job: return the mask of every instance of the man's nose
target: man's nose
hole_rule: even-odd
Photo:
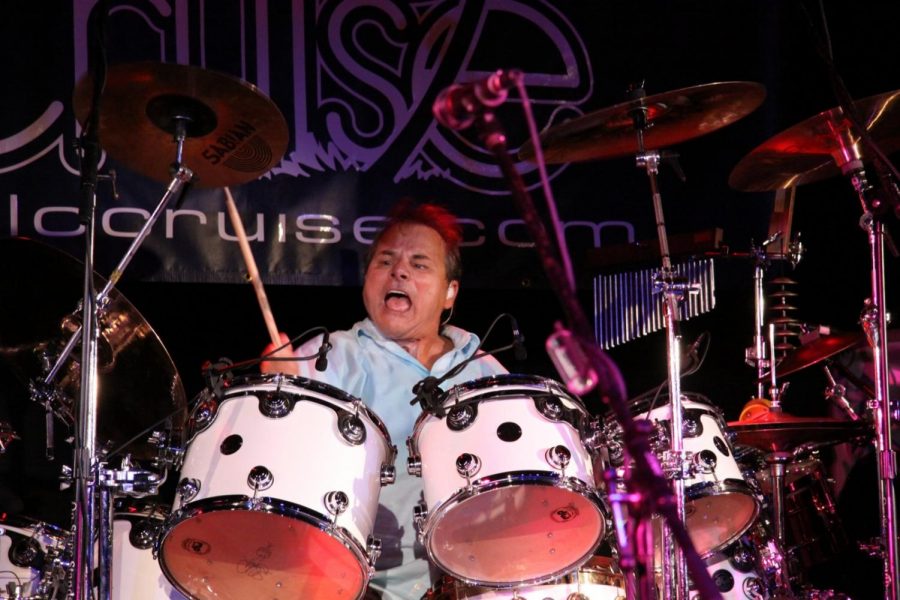
[[[392,268],[391,275],[396,278],[404,280],[408,278],[409,272],[406,266],[400,263],[395,263]]]

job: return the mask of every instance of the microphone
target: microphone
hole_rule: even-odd
[[[475,121],[476,116],[486,109],[501,105],[507,98],[508,90],[513,87],[523,78],[521,70],[513,69],[508,71],[498,70],[494,72],[486,78],[469,83],[453,84],[442,91],[437,97],[431,111],[438,122],[449,129],[460,130],[470,127]]]
[[[512,326],[514,359],[518,362],[524,362],[527,358],[527,351],[524,344],[525,338],[521,333],[516,319],[510,315],[510,318]]]
[[[548,354],[555,367],[569,391],[576,395],[583,395],[593,390],[599,384],[599,376],[591,363],[590,359],[581,347],[572,332],[564,328],[558,321],[555,325],[555,331],[547,338],[545,346]]]
[[[318,352],[318,356],[315,362],[315,369],[320,372],[324,372],[327,368],[327,353],[332,349],[332,345],[329,342],[329,333],[326,329],[323,335],[323,339]]]
[[[428,376],[415,384],[412,390],[416,397],[409,404],[419,403],[423,411],[432,413],[438,418],[442,418],[446,415],[442,405],[437,398],[437,394],[443,392],[439,387],[440,380],[433,376]]]

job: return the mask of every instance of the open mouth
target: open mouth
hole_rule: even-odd
[[[385,296],[385,304],[390,310],[399,311],[405,311],[411,308],[411,300],[407,293],[397,290],[390,290]]]

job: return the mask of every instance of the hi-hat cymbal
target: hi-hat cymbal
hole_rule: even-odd
[[[285,154],[289,137],[285,119],[275,104],[252,84],[228,75],[187,65],[143,62],[118,64],[109,68],[99,108],[99,134],[101,146],[110,156],[136,171],[157,181],[168,182],[171,178],[170,167],[176,160],[175,125],[180,118],[185,122],[186,137],[183,150],[182,163],[193,171],[197,187],[222,187],[248,182],[269,171]],[[84,125],[89,116],[93,95],[93,77],[87,76],[78,81],[74,93],[74,107],[77,118]]]
[[[757,108],[765,98],[765,88],[761,84],[750,82],[719,82],[690,87],[635,99],[587,114],[549,129],[541,137],[545,161],[549,163],[558,163],[610,158],[637,154],[639,150],[632,113],[643,110],[648,127],[644,132],[644,149],[649,150],[663,148],[710,133],[742,118]],[[524,161],[534,158],[534,149],[530,142],[522,146],[518,154]]]
[[[55,362],[60,350],[80,323],[80,312],[74,312],[81,299],[84,275],[82,262],[43,243],[23,238],[0,239],[0,280],[14,284],[0,286],[0,370],[8,379],[3,400],[12,405],[5,408],[9,414],[24,410],[30,402],[28,384],[44,382],[46,372]],[[113,287],[108,295],[109,301],[100,319],[100,337],[98,345],[98,448],[113,452],[158,422],[165,421],[156,430],[169,432],[175,444],[180,441],[186,417],[186,399],[181,379],[168,353],[154,331],[137,310]],[[76,348],[48,389],[58,392],[53,406],[71,428],[76,428],[77,402],[80,391],[80,349]],[[137,459],[151,459],[157,456],[157,449],[147,442],[148,432],[121,449]],[[20,436],[44,436],[42,431],[20,432]],[[96,290],[100,290],[106,282],[95,274]]]
[[[818,114],[772,137],[745,156],[733,170],[729,178],[729,185],[738,190],[754,192],[784,189],[814,182],[840,174],[842,166],[851,160],[869,158],[867,149],[860,142],[842,108],[836,107]],[[888,154],[900,149],[900,90],[855,101],[854,105],[861,120],[872,139]]]
[[[862,438],[868,435],[865,422],[822,417],[800,417],[777,411],[767,411],[749,420],[728,422],[729,429],[736,435],[736,443],[746,446],[750,446],[770,452],[788,452],[805,445],[819,446],[842,443]]]

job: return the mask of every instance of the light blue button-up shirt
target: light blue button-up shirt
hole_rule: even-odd
[[[376,565],[378,570],[369,587],[380,593],[385,600],[419,600],[429,587],[429,568],[424,548],[416,543],[416,533],[412,522],[414,506],[419,503],[423,489],[421,480],[406,473],[408,451],[406,443],[421,412],[421,407],[409,403],[415,396],[412,390],[415,384],[429,376],[440,377],[476,352],[480,341],[477,335],[453,326],[445,326],[441,333],[452,341],[453,349],[438,359],[430,370],[396,343],[384,337],[368,318],[357,323],[349,330],[330,334],[331,351],[327,354],[328,366],[324,372],[315,371],[313,361],[300,362],[300,375],[329,384],[361,399],[382,420],[398,450],[396,465],[397,478],[395,483],[382,488],[374,535],[382,540],[382,553]],[[489,356],[470,362],[461,373],[440,385],[445,392],[455,385],[507,372],[497,360]],[[296,352],[299,357],[315,354],[321,343],[321,336],[307,343]]]

